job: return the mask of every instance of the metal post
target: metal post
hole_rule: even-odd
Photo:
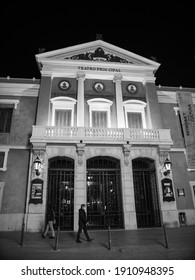
[[[108,226],[108,249],[111,250],[111,237],[110,230],[110,226]]]
[[[60,231],[60,226],[61,212],[61,186],[59,189],[59,209],[58,213],[59,211],[58,222],[57,233],[55,241],[55,245],[54,249],[55,251],[58,250],[59,241]]]
[[[58,224],[56,237],[55,241],[55,245],[54,249],[55,251],[58,250],[59,241],[60,229],[60,224],[59,226]]]
[[[23,246],[24,244],[24,236],[25,222],[25,217],[24,215],[22,224],[21,235],[20,246]]]
[[[168,238],[166,230],[166,226],[167,225],[163,224],[163,229],[165,240],[165,245],[167,249],[169,249]]]

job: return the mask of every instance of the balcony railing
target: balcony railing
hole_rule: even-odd
[[[64,143],[68,142],[77,143],[81,141],[81,140],[86,143],[114,143],[118,144],[123,143],[127,143],[129,140],[129,144],[158,144],[163,143],[173,145],[169,129],[127,129],[107,128],[103,128],[69,127],[65,127],[45,126],[47,127],[39,126],[33,126],[32,136],[30,140],[33,143],[37,142],[54,143]]]

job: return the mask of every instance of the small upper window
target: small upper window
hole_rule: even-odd
[[[11,128],[11,123],[12,119],[13,109],[17,109],[17,106],[19,102],[19,100],[7,99],[0,99],[0,133],[9,133]]]
[[[129,100],[124,102],[123,103],[123,104],[125,111],[126,127],[129,128],[145,129],[146,127],[146,122],[145,111],[146,103],[142,101],[136,100]]]
[[[107,114],[108,116],[107,111],[92,111],[92,127],[106,128],[108,127],[107,116]]]
[[[70,127],[71,125],[71,110],[56,109],[55,112],[55,126],[61,126]]]
[[[57,97],[52,99],[51,98],[52,108],[52,125],[54,126],[65,127],[69,127],[74,126],[74,107],[76,103],[76,100],[72,98],[68,97]]]
[[[0,133],[8,133],[10,132],[11,124],[13,109],[14,108],[1,108],[0,106]]]
[[[88,105],[89,105],[90,123],[90,127],[108,128],[111,127],[110,108],[112,106],[113,102],[107,99],[99,98],[95,98],[87,101]]]
[[[137,128],[142,129],[143,127],[142,114],[138,112],[127,112],[127,116],[128,128]]]

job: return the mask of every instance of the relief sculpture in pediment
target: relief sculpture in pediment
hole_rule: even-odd
[[[132,63],[125,59],[118,56],[113,55],[105,52],[101,47],[99,47],[93,52],[88,52],[75,55],[74,55],[70,57],[66,57],[65,59],[80,60],[84,60],[101,61],[113,62],[126,63]]]

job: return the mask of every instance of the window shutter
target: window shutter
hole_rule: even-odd
[[[107,128],[107,112],[105,111],[92,111],[92,127]]]
[[[55,110],[55,126],[61,126],[70,127],[71,125],[71,110]]]
[[[128,112],[127,116],[128,120],[128,127],[131,128],[137,128],[140,129],[138,128],[142,129],[143,128],[142,117],[141,113]]]

